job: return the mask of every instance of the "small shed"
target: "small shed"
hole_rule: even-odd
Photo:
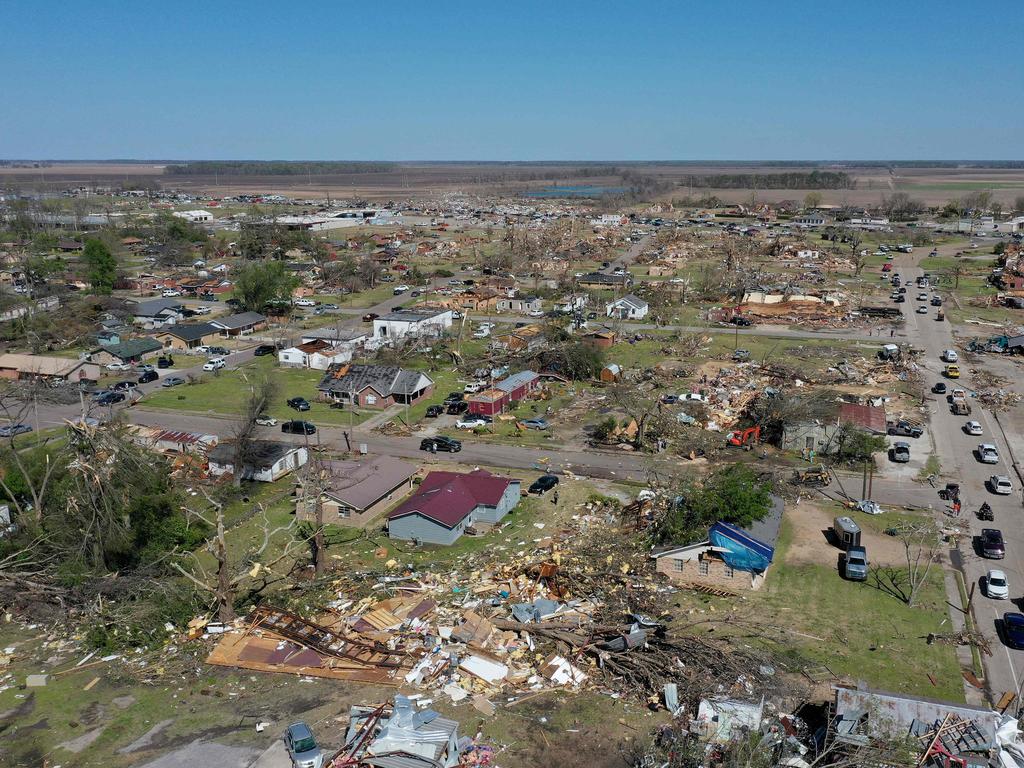
[[[493,416],[502,412],[509,407],[511,402],[509,394],[497,388],[492,388],[471,396],[467,400],[469,413],[473,414]]]
[[[613,363],[606,366],[601,370],[599,378],[602,382],[613,383],[621,380],[623,370],[621,366]]]

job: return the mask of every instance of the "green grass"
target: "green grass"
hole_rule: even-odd
[[[930,475],[938,476],[941,472],[941,463],[937,454],[933,452],[929,454],[924,466],[920,469],[916,478],[919,481],[926,481]]]
[[[840,578],[836,568],[810,564],[789,565],[784,558],[793,535],[790,526],[784,523],[776,552],[776,563],[769,572],[765,587],[748,598],[752,606],[774,624],[789,629],[782,651],[796,653],[813,663],[825,664],[837,674],[856,680],[864,679],[874,688],[914,695],[924,695],[955,701],[963,701],[963,685],[954,648],[941,644],[927,645],[925,640],[929,632],[949,631],[948,613],[941,569],[935,567],[919,593],[916,607],[911,607],[868,583],[849,582]],[[931,685],[928,673],[936,678],[937,685]]]
[[[378,412],[373,410],[331,409],[325,404],[313,401],[317,394],[316,387],[322,377],[322,372],[303,368],[280,368],[273,357],[267,356],[255,359],[233,370],[226,370],[202,376],[198,382],[156,391],[144,398],[142,406],[149,408],[220,414],[228,416],[240,414],[244,404],[244,399],[255,376],[268,375],[278,382],[278,397],[267,414],[281,420],[300,418],[318,424],[342,426],[359,423]],[[286,399],[298,396],[305,397],[311,404],[311,411],[301,413],[287,406]]]

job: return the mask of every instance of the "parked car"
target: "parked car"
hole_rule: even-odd
[[[288,406],[300,412],[309,411],[311,408],[310,404],[304,397],[293,397],[286,401]]]
[[[547,430],[550,426],[546,419],[541,417],[523,420],[521,423],[528,429]]]
[[[138,379],[138,384],[143,384],[159,380],[159,374],[154,370],[148,370],[141,373]]]
[[[843,575],[846,579],[856,581],[866,581],[868,574],[868,561],[865,547],[861,546],[849,546],[843,557]]]
[[[945,382],[938,382],[932,386],[932,393],[943,395],[947,393],[947,386]]]
[[[106,365],[105,368],[110,371],[128,371],[132,369],[132,367],[130,364],[119,362],[113,362]]]
[[[313,300],[305,298],[300,298],[293,301],[294,306],[303,307],[313,307],[317,306],[317,302]]]
[[[166,289],[162,291],[162,297],[167,298],[173,298],[182,296],[181,291],[174,289]]]
[[[208,345],[202,345],[192,348],[192,352],[198,355],[206,355],[210,354],[211,347]]]
[[[941,358],[944,362],[951,363],[958,363],[958,354],[955,350],[947,349],[942,352]]]
[[[211,355],[224,356],[231,354],[230,350],[222,346],[210,346],[208,349],[208,353]]]
[[[992,493],[999,495],[1010,495],[1013,491],[1013,486],[1008,476],[992,475],[987,482],[989,489]]]
[[[455,425],[457,429],[474,429],[478,427],[486,426],[489,422],[480,416],[472,415],[458,420]]]
[[[954,379],[960,379],[960,370],[958,364],[947,364],[944,370],[944,374],[947,378]]]
[[[185,380],[183,378],[175,376],[169,376],[162,380],[161,386],[165,388],[172,387],[180,385],[185,384]]]
[[[487,384],[482,382],[472,382],[465,385],[464,392],[468,394],[474,394],[479,392],[486,388]]]
[[[908,436],[914,438],[920,438],[923,434],[923,428],[906,420],[900,420],[888,423],[887,434],[895,436]]]
[[[989,570],[985,578],[985,591],[987,596],[992,599],[1007,599],[1009,596],[1009,589],[1006,575],[1002,570]]]
[[[371,322],[376,319],[379,318],[379,314],[371,312],[363,315],[362,320],[365,322]]]
[[[262,426],[275,426],[278,424],[278,420],[276,418],[265,415],[259,415],[255,420],[255,424]]]
[[[137,381],[126,380],[124,381],[120,381],[114,384],[111,388],[113,391],[124,392],[133,389],[137,386]]]
[[[96,404],[102,406],[110,406],[119,402],[123,402],[126,398],[125,393],[118,391],[109,391],[101,394],[93,398]]]
[[[942,306],[942,301],[941,297],[937,296],[932,296],[930,304],[937,307]]]
[[[999,455],[997,447],[993,444],[984,444],[978,444],[977,451],[977,455],[980,462],[986,464],[999,464]]]
[[[406,292],[410,290],[409,286],[404,284],[400,284],[393,288],[393,295],[399,295]]]
[[[964,427],[964,431],[969,435],[974,436],[979,436],[983,435],[983,429],[981,424],[976,421],[967,421]]]
[[[282,423],[281,428],[282,433],[306,435],[311,435],[316,433],[317,429],[315,425],[309,422],[302,420],[290,420]]]
[[[898,463],[908,463],[911,457],[910,452],[910,444],[899,440],[899,442],[895,442],[889,452],[891,461]]]
[[[307,724],[301,721],[289,725],[285,733],[284,740],[293,768],[322,768],[324,760],[324,755]]]
[[[461,391],[454,391],[449,393],[446,397],[444,402],[447,404],[451,402],[457,402],[461,401],[465,399],[465,393]]]
[[[14,423],[0,427],[0,437],[13,437],[17,435],[33,431],[33,427],[24,423]]]
[[[173,358],[169,356],[165,357],[163,356],[159,358],[158,357],[157,366],[160,369],[164,369],[172,367],[174,363]]]
[[[532,494],[541,495],[552,489],[559,484],[559,478],[553,475],[545,474],[540,477],[531,484],[528,489],[528,493]]]
[[[206,315],[211,313],[211,308],[204,305],[198,305],[191,309],[195,315]]]
[[[264,345],[266,344],[257,346],[253,352],[254,356],[264,356],[268,355],[275,354],[277,350],[274,345]]]
[[[208,360],[202,367],[202,371],[215,371],[226,367],[226,361],[221,357],[215,357]]]
[[[1002,625],[1002,636],[1004,643],[1010,647],[1017,649],[1024,649],[1024,614],[1013,612],[1008,612],[1003,614]]]
[[[1005,556],[1005,548],[1003,536],[999,529],[990,528],[986,528],[981,530],[980,541],[980,552],[983,557],[990,559],[1003,559]]]
[[[432,405],[427,407],[425,415],[429,418],[434,418],[438,417],[444,413],[444,408],[439,405]]]
[[[459,415],[468,411],[469,403],[464,401],[454,401],[448,403],[446,410],[447,414],[452,415]]]
[[[141,373],[148,372],[153,372],[157,369],[153,365],[149,364],[142,364],[137,366],[137,371]]]
[[[461,451],[462,445],[460,441],[444,436],[435,436],[435,437],[423,439],[420,444],[420,450],[429,451],[433,453],[440,452],[449,452],[453,453]]]

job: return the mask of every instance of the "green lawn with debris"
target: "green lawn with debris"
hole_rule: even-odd
[[[762,634],[763,639],[784,654],[802,657],[814,665],[825,665],[838,675],[854,680],[866,680],[873,688],[954,701],[964,701],[963,682],[954,647],[940,644],[928,645],[925,640],[929,633],[949,631],[948,609],[941,570],[935,567],[912,608],[868,582],[860,583],[843,580],[836,569],[814,564],[787,564],[785,554],[794,534],[785,522],[777,546],[775,562],[762,589],[746,598],[752,608],[766,623],[782,630],[773,640],[771,631]]]

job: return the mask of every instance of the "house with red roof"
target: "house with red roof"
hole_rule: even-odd
[[[443,471],[429,472],[415,493],[391,512],[388,517],[388,533],[390,538],[433,544],[450,545],[476,523],[497,524],[518,504],[521,494],[519,480],[499,476],[478,468],[469,474]]]

